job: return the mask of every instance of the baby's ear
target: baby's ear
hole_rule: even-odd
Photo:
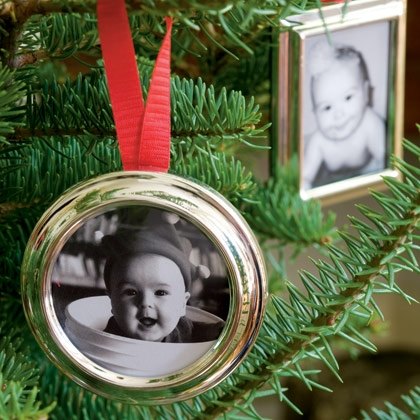
[[[185,297],[184,304],[182,308],[182,313],[179,315],[183,316],[186,316],[186,309],[187,303],[190,297],[191,296],[189,292],[185,292]]]

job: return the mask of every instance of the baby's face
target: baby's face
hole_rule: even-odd
[[[128,337],[149,341],[161,341],[175,329],[181,316],[185,315],[186,304],[190,296],[185,290],[184,279],[178,266],[171,260],[160,255],[144,254],[144,255],[128,257],[125,261],[114,264],[110,274],[110,282],[111,286],[110,295],[113,315],[118,325]]]
[[[359,125],[366,109],[368,94],[368,83],[362,79],[360,72],[356,63],[344,63],[336,62],[333,66],[315,78],[312,87],[312,91],[314,110],[319,129],[324,136],[331,140],[340,140],[345,139],[352,134]]]

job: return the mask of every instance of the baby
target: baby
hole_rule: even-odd
[[[385,124],[372,108],[370,102],[371,87],[367,67],[362,55],[351,46],[331,45],[324,41],[316,44],[309,54],[309,62],[311,74],[311,98],[318,130],[305,139],[304,163],[303,168],[303,187],[307,189],[318,186],[383,169],[385,164]]]
[[[111,300],[112,315],[104,331],[118,335],[141,340],[160,342],[200,342],[218,339],[224,324],[223,322],[209,323],[193,321],[186,317],[186,306],[190,296],[189,290],[192,280],[198,277],[208,277],[210,273],[207,267],[193,265],[189,260],[191,246],[188,240],[179,235],[173,223],[179,217],[157,210],[151,210],[139,230],[121,230],[113,235],[105,236],[102,241],[106,255],[104,274],[106,288]]]

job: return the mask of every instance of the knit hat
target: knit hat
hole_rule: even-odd
[[[161,255],[173,261],[179,268],[183,277],[186,291],[190,288],[192,280],[198,277],[207,278],[210,274],[208,268],[203,266],[196,266],[190,262],[189,257],[192,249],[190,241],[179,234],[175,226],[180,218],[175,214],[155,209],[150,209],[141,226],[122,226],[115,234],[102,237],[102,244],[106,258],[104,273],[104,277],[106,288],[110,290],[110,275],[113,264],[117,261],[122,261],[129,256],[135,255],[150,254]]]

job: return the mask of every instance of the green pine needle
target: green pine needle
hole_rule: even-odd
[[[383,258],[389,255],[396,257],[412,239],[412,233],[419,225],[419,216],[416,210],[420,205],[419,182],[418,178],[412,185],[409,196],[411,198],[406,213],[401,215],[401,220],[409,220],[410,222],[399,226],[388,236],[378,242],[378,247],[360,262],[361,257],[357,249],[363,249],[369,236],[362,237],[343,235],[344,241],[350,254],[345,269],[334,256],[342,253],[332,244],[330,248],[334,263],[320,262],[317,266],[320,278],[303,273],[309,293],[306,297],[293,286],[289,286],[289,304],[285,299],[275,296],[271,297],[272,306],[269,313],[274,309],[275,319],[268,315],[257,343],[259,352],[266,353],[266,358],[259,366],[243,364],[250,369],[249,373],[232,373],[231,380],[237,380],[236,384],[240,391],[231,391],[223,395],[224,406],[211,405],[206,408],[205,413],[212,416],[227,412],[230,400],[232,408],[234,403],[245,399],[251,391],[268,381],[274,386],[281,399],[285,400],[284,391],[280,386],[277,376],[273,380],[273,374],[281,376],[290,375],[290,370],[308,386],[322,388],[322,384],[308,380],[299,366],[301,361],[308,357],[308,349],[318,346],[317,356],[330,368],[338,374],[335,364],[331,364],[331,350],[327,351],[325,356],[321,356],[326,343],[325,338],[335,334],[349,342],[370,351],[375,351],[375,347],[349,323],[351,313],[354,318],[361,310],[372,310],[383,316],[373,297],[376,285],[387,267],[395,265],[394,258]],[[307,300],[330,308],[327,313],[307,310]],[[398,200],[398,195],[386,196],[389,201]],[[394,286],[391,291],[401,294],[401,290]],[[371,222],[384,215],[371,216]],[[353,285],[343,289],[342,284]],[[383,224],[389,222],[385,217]],[[288,401],[289,405],[293,406],[292,402]],[[415,151],[420,155],[420,150]]]
[[[20,126],[19,117],[23,115],[24,110],[17,104],[25,98],[24,84],[21,82],[16,80],[16,73],[13,72],[8,68],[0,64],[0,151],[9,144],[7,137],[13,134],[16,127]]]
[[[258,204],[250,207],[247,218],[252,227],[263,237],[277,239],[281,245],[292,243],[303,246],[303,247],[316,244],[323,246],[331,241],[334,236],[334,230],[335,216],[331,213],[324,217],[319,202],[313,201],[302,201],[297,186],[297,162],[293,161],[288,165],[282,168],[278,167],[274,177],[269,180],[266,185],[261,185],[257,196]]]
[[[376,408],[372,408],[371,410],[375,416],[371,416],[367,411],[363,410],[361,413],[361,419],[366,420],[372,420],[376,419],[383,420],[407,420],[416,419],[420,418],[420,387],[416,386],[413,390],[410,391],[408,395],[404,395],[401,397],[406,407],[404,407],[405,411],[388,402],[385,403],[386,407],[386,410]]]
[[[62,376],[46,359],[30,335],[23,319],[19,290],[19,269],[26,241],[36,221],[48,205],[71,185],[97,175],[121,169],[107,87],[101,61],[95,15],[96,0],[21,1],[0,3],[0,38],[3,65],[0,69],[0,269],[0,309],[4,324],[0,341],[0,418],[105,419],[125,419],[262,418],[252,405],[256,398],[273,395],[299,413],[283,382],[290,377],[297,378],[310,389],[330,390],[318,380],[319,366],[325,366],[340,382],[339,367],[333,351],[334,342],[375,352],[375,347],[368,338],[374,320],[384,316],[375,300],[378,293],[398,294],[410,303],[415,301],[398,285],[397,273],[404,270],[420,273],[414,250],[419,250],[419,167],[396,158],[392,161],[404,176],[404,181],[386,177],[389,193],[371,192],[380,210],[359,206],[361,218],[350,217],[351,231],[339,233],[341,243],[335,244],[334,215],[324,215],[318,202],[300,200],[297,162],[278,168],[272,179],[265,184],[257,182],[237,157],[244,148],[250,151],[265,150],[267,131],[269,52],[269,32],[283,17],[319,6],[321,0],[213,0],[204,2],[196,0],[127,0],[136,52],[143,57],[137,61],[146,99],[153,62],[164,34],[163,15],[175,17],[173,34],[172,121],[172,172],[206,183],[223,194],[243,213],[260,239],[268,260],[273,262],[270,278],[281,283],[271,297],[259,337],[250,354],[232,374],[214,388],[190,400],[169,405],[143,406],[124,405],[92,394]],[[324,252],[325,258],[314,262],[313,270],[300,272],[301,289],[287,279],[283,250],[288,243],[296,247],[296,253],[311,245]],[[388,404],[388,411],[372,410],[380,418],[406,418],[403,412]],[[412,415],[418,415],[418,389],[404,398]],[[85,74],[74,75],[66,66],[74,60],[82,64]],[[405,148],[419,161],[420,147],[405,141]]]
[[[5,419],[39,419],[43,418],[54,408],[55,403],[50,404],[41,409],[41,402],[37,401],[39,391],[37,385],[39,378],[39,374],[38,370],[33,362],[29,361],[28,352],[23,346],[23,340],[19,338],[18,331],[7,331],[7,336],[4,335],[4,324],[0,329],[2,336],[0,340],[0,418]]]

